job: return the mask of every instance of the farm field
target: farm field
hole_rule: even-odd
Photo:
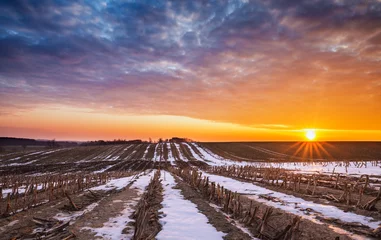
[[[376,142],[289,143],[207,143],[171,141],[156,143],[141,143],[100,146],[87,146],[19,151],[0,155],[0,239],[298,239],[380,239],[381,232],[381,144]]]

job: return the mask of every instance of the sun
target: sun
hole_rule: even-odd
[[[316,133],[314,129],[310,129],[306,130],[306,135],[305,133],[306,138],[310,141],[313,141],[316,137]]]

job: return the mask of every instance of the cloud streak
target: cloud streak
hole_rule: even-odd
[[[381,1],[330,1],[326,0],[258,1],[196,1],[95,1],[1,1],[0,7],[0,99],[2,103],[0,114],[6,114],[58,104],[116,114],[156,114],[175,115],[247,125],[291,125],[301,127],[317,126],[323,128],[362,129],[380,129],[381,107]]]

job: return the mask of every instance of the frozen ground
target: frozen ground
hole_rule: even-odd
[[[133,199],[129,201],[124,201],[124,206],[125,208],[121,211],[119,216],[114,217],[110,218],[107,222],[103,223],[103,226],[99,228],[95,228],[85,227],[81,229],[85,230],[89,230],[95,233],[95,237],[100,237],[103,239],[111,239],[109,240],[118,239],[131,239],[133,235],[133,230],[129,231],[129,233],[123,233],[123,231],[126,227],[129,222],[133,221],[130,217],[134,211],[133,206],[135,206],[139,200],[141,195],[144,191],[150,180],[153,176],[154,172],[152,172],[146,175],[141,176],[135,181],[131,187],[136,189],[139,193],[139,197]],[[126,181],[121,179],[120,184],[115,184],[120,186],[126,183]]]
[[[180,149],[180,145],[178,143],[174,143],[175,146],[178,152],[179,156],[180,159],[187,162],[188,160],[182,153]]]
[[[176,162],[175,158],[174,158],[171,150],[170,143],[166,143],[165,146],[167,147],[168,151],[168,161],[169,161],[171,165],[176,165],[175,161]]]
[[[197,148],[199,152],[203,155],[204,159],[208,161],[207,163],[210,165],[215,166],[234,165],[242,166],[251,165],[255,163],[242,161],[243,162],[234,161],[225,159],[217,155],[202,147],[201,147],[196,143],[189,143],[191,144]]]
[[[292,163],[268,163],[267,165],[270,167],[284,168],[285,169],[293,170],[305,173],[326,173],[331,174],[336,173],[360,176],[364,174],[381,176],[381,161],[377,162],[364,162],[364,165],[361,167],[355,165],[361,163],[349,162],[349,166],[344,162],[320,162],[302,163],[298,162]]]
[[[160,240],[174,240],[183,239],[181,240],[206,239],[210,240],[217,239],[222,239],[225,234],[216,230],[213,226],[208,223],[207,217],[199,212],[195,204],[183,198],[179,189],[175,189],[173,188],[176,184],[172,175],[167,172],[163,171],[161,177],[164,190],[164,199],[162,203],[163,207],[161,210],[164,214],[164,216],[160,221],[163,227],[162,231],[160,231],[156,238]]]
[[[378,227],[381,222],[369,217],[367,217],[353,213],[344,211],[334,206],[319,204],[286,194],[277,192],[249,183],[239,181],[226,177],[211,174],[203,172],[204,176],[209,177],[210,181],[213,181],[232,191],[236,191],[239,193],[250,194],[248,197],[270,206],[275,207],[316,222],[320,222],[314,217],[319,216],[328,217],[340,219],[342,221],[352,223],[357,222],[368,226],[374,229]],[[270,201],[266,199],[260,198],[260,195],[266,195],[277,198],[277,201]]]

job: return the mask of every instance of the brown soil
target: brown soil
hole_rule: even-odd
[[[24,236],[32,233],[35,228],[38,226],[32,221],[33,217],[36,217],[44,219],[51,219],[59,213],[63,212],[67,212],[71,205],[67,198],[62,198],[27,210],[5,218],[0,218],[0,239],[9,239]],[[97,200],[87,193],[82,192],[70,196],[72,200],[78,207],[82,209]],[[7,225],[11,222],[17,220],[19,220],[11,226]]]
[[[130,200],[139,197],[137,190],[133,188],[126,187],[123,191],[118,191],[112,190],[107,192],[101,191],[95,191],[93,192],[97,197],[87,191],[71,195],[70,196],[75,205],[81,210],[92,203],[99,201],[99,205],[95,207],[92,211],[86,213],[71,222],[72,225],[68,227],[67,231],[72,231],[77,237],[77,239],[94,239],[94,235],[89,231],[80,231],[80,228],[87,226],[88,227],[101,227],[109,218],[117,216],[125,208],[124,203]],[[23,236],[27,236],[33,232],[38,226],[32,221],[33,217],[50,220],[59,213],[75,213],[74,209],[67,198],[62,198],[27,210],[5,218],[0,218],[0,240],[6,239],[19,238]]]
[[[122,210],[126,208],[125,203],[139,197],[138,190],[128,188],[118,193],[109,195],[100,201],[98,206],[93,209],[92,211],[85,214],[77,219],[74,224],[71,225],[69,229],[73,231],[77,237],[76,239],[81,239],[85,240],[90,239],[102,239],[102,237],[95,237],[95,233],[89,230],[80,230],[84,227],[98,228],[103,226],[103,223],[107,222],[110,218],[119,216]],[[129,232],[134,230],[130,227],[126,221],[126,227],[124,233]],[[129,206],[133,208],[135,206]]]

